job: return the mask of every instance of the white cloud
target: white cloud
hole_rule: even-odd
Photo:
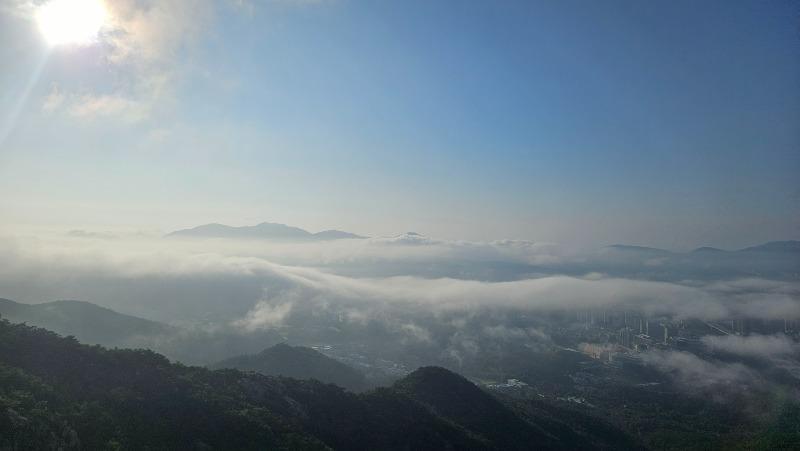
[[[751,357],[770,357],[783,356],[800,353],[800,346],[785,335],[780,334],[778,335],[761,335],[739,336],[734,335],[718,336],[703,336],[702,341],[710,350],[719,351]]]
[[[430,332],[423,328],[415,324],[411,323],[406,323],[401,325],[400,326],[400,330],[405,336],[409,338],[413,341],[422,342],[431,342],[431,337]]]
[[[295,301],[290,296],[283,295],[275,298],[268,298],[260,300],[247,314],[244,318],[233,322],[233,326],[252,332],[261,329],[267,329],[282,325],[292,310]]]
[[[43,102],[42,111],[46,113],[51,114],[62,111],[74,118],[85,120],[110,119],[131,123],[138,122],[147,118],[151,105],[149,100],[138,100],[128,94],[118,93],[107,94],[85,93],[65,93],[58,86],[54,86]]]
[[[115,117],[120,118],[128,122],[138,122],[146,117],[148,106],[130,98],[115,94],[109,95],[99,95],[88,94],[73,98],[68,112],[74,117],[88,119],[100,117]]]
[[[130,0],[116,0],[107,4],[112,18],[111,29],[103,38],[110,46],[109,60],[116,64],[136,67],[146,70],[152,70],[154,66],[160,66],[176,61],[180,52],[206,32],[214,17],[214,2],[207,0],[164,0],[152,1]]]
[[[42,110],[46,113],[50,114],[56,111],[61,107],[65,100],[65,96],[59,89],[57,85],[54,85],[49,93],[45,99],[42,106]]]
[[[7,263],[0,268],[0,277],[10,285],[15,280],[41,280],[40,286],[52,289],[80,278],[111,280],[117,278],[132,280],[153,277],[185,280],[188,285],[210,279],[228,280],[233,284],[294,287],[293,310],[305,305],[337,309],[348,318],[363,321],[373,312],[386,308],[444,312],[486,309],[556,310],[579,308],[625,308],[653,315],[670,315],[682,318],[722,319],[744,315],[756,318],[800,317],[800,304],[794,294],[799,288],[797,283],[754,279],[726,283],[718,282],[685,284],[598,276],[584,278],[558,274],[499,281],[403,275],[380,277],[383,266],[398,268],[397,261],[408,262],[399,268],[435,268],[460,259],[463,249],[483,249],[471,255],[491,260],[497,257],[483,244],[463,244],[450,246],[377,246],[367,240],[345,240],[341,242],[292,244],[283,243],[171,240],[132,236],[111,240],[90,238],[92,231],[88,230],[79,237],[46,238],[42,235],[30,240],[0,240],[0,256]],[[330,272],[359,261],[374,272],[355,277]],[[266,318],[272,318],[275,312],[266,309]],[[252,308],[258,299],[250,299],[248,307]],[[503,261],[513,261],[518,257],[512,256]],[[278,304],[269,302],[270,310]],[[79,288],[92,286],[88,282]]]
[[[728,363],[705,360],[689,352],[677,351],[652,351],[642,354],[643,361],[663,371],[673,374],[677,382],[688,391],[698,392],[713,389],[729,388],[735,390],[744,386],[753,386],[760,385],[763,381],[756,371],[740,363]]]

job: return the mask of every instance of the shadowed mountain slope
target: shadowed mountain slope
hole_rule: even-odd
[[[230,358],[212,365],[212,368],[229,368],[256,372],[266,375],[291,377],[298,379],[315,379],[322,382],[331,383],[355,391],[367,389],[367,383],[364,375],[349,366],[307,347],[294,347],[281,343],[253,355],[244,355]]]
[[[558,439],[530,423],[523,420],[495,397],[485,392],[468,380],[445,369],[437,367],[424,367],[417,370],[395,384],[395,389],[428,406],[439,415],[464,427],[474,434],[504,449],[559,448]]]
[[[140,337],[144,338],[174,333],[175,329],[165,324],[119,313],[115,311],[87,302],[66,300],[35,304],[24,304],[5,299],[0,299],[0,316],[12,322],[23,322],[36,326],[45,328],[66,336],[72,335],[82,342],[110,346],[121,346],[126,345]]]

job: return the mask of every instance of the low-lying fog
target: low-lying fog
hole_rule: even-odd
[[[654,249],[614,246],[582,253],[567,251],[555,244],[523,241],[465,242],[441,241],[411,233],[389,238],[351,239],[298,243],[252,240],[167,238],[143,235],[118,235],[73,231],[65,234],[0,239],[0,284],[2,296],[22,302],[39,302],[57,299],[80,299],[153,320],[184,323],[191,322],[235,323],[250,329],[286,321],[310,308],[327,310],[359,321],[386,309],[438,311],[467,311],[482,308],[510,308],[535,311],[544,309],[624,307],[645,313],[720,320],[737,316],[771,319],[799,318],[798,252],[764,251],[669,253]]]
[[[468,366],[470,359],[507,346],[554,347],[552,315],[579,317],[584,312],[629,312],[638,317],[674,321],[726,322],[742,319],[777,322],[800,319],[800,289],[796,243],[789,242],[737,251],[705,250],[681,253],[619,245],[579,252],[555,244],[520,241],[469,242],[436,240],[412,232],[394,237],[303,242],[169,237],[143,234],[119,234],[73,231],[48,235],[4,237],[0,242],[0,296],[29,304],[66,298],[87,301],[124,313],[178,326],[185,334],[204,333],[205,342],[216,333],[248,338],[214,352],[208,349],[176,349],[176,345],[142,337],[142,344],[193,363],[205,363],[234,353],[253,352],[271,342],[287,340],[295,344],[357,346],[363,354],[375,353],[411,364],[439,363],[458,368]],[[763,369],[784,368],[797,379],[798,343],[784,334],[751,334],[747,336],[712,334],[699,338],[704,350],[734,357],[731,361],[703,358],[685,350],[655,349],[642,353],[642,361],[695,391],[716,383],[757,385],[764,381]]]

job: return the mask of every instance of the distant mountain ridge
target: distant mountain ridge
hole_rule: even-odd
[[[729,250],[706,246],[687,251],[679,251],[631,245],[615,245],[604,247],[590,254],[586,262],[572,266],[565,265],[564,269],[576,271],[577,267],[585,273],[596,271],[610,276],[676,282],[683,280],[735,279],[752,277],[779,280],[796,280],[800,263],[800,241],[773,241],[758,245],[734,250]]]
[[[12,322],[23,322],[34,326],[46,328],[63,335],[75,337],[85,343],[112,346],[122,346],[139,337],[151,337],[175,333],[175,328],[162,323],[124,314],[84,301],[64,300],[35,304],[24,304],[6,299],[0,299],[0,316]]]
[[[772,241],[757,245],[734,250],[728,250],[707,246],[699,247],[687,253],[697,253],[727,253],[731,252],[744,253],[754,252],[771,253],[800,253],[800,241],[792,240],[787,240],[783,241]],[[683,252],[677,252],[664,249],[644,246],[621,244],[615,244],[604,247],[604,249],[624,252],[634,252],[669,255],[670,254],[683,254]]]
[[[713,247],[705,246],[694,249],[690,253],[697,254],[708,254],[723,253],[730,252],[725,250]]]
[[[616,244],[608,246],[603,250],[609,250],[621,252],[632,252],[652,254],[669,255],[674,253],[668,250],[664,249],[643,246],[631,245],[619,244]]]
[[[241,239],[256,239],[298,241],[322,241],[346,239],[366,239],[370,237],[333,229],[313,233],[303,229],[279,223],[264,222],[253,226],[232,226],[216,223],[207,224],[171,232],[164,236],[169,237],[224,238]],[[664,256],[686,254],[719,254],[733,252],[750,253],[754,252],[765,253],[800,253],[800,241],[794,240],[772,241],[761,244],[734,250],[728,250],[707,246],[700,247],[688,252],[680,252],[654,247],[625,244],[614,244],[606,246],[600,250],[622,253],[638,253]],[[439,242],[415,232],[407,232],[391,237],[375,238],[379,242],[384,243],[413,245],[424,244],[431,244]]]
[[[289,226],[284,224],[264,222],[253,226],[231,226],[215,223],[202,225],[188,229],[184,229],[172,232],[165,236],[170,237],[228,238],[239,239],[262,239],[296,241],[319,241],[345,239],[362,239],[366,237],[347,232],[336,230],[327,230],[316,233],[312,233],[300,228]]]
[[[760,252],[783,253],[800,253],[800,241],[790,240],[785,241],[775,241],[769,242],[759,245],[748,247],[740,250],[737,252]]]
[[[265,375],[290,377],[298,379],[315,379],[322,382],[331,383],[355,391],[360,391],[368,388],[365,376],[356,370],[311,348],[298,346],[294,347],[284,343],[280,343],[253,355],[245,355],[229,358],[211,366],[216,369],[228,368],[249,371],[255,371]]]

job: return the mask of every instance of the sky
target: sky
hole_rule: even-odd
[[[48,228],[103,230],[122,227],[166,231],[212,222],[243,226],[265,221],[285,223],[315,231],[334,228],[369,236],[391,235],[411,230],[431,236],[457,240],[520,239],[591,246],[623,243],[685,249],[704,245],[737,248],[772,240],[800,239],[800,50],[797,3],[788,1],[660,2],[612,1],[424,1],[376,2],[345,0],[179,0],[107,2],[100,32],[85,42],[53,45],[38,19],[44,1],[0,0],[0,230]]]

